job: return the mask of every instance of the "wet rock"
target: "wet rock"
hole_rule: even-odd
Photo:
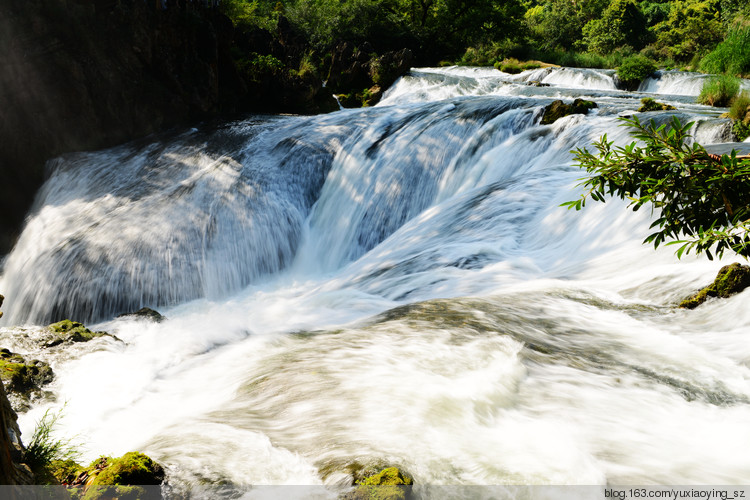
[[[598,107],[596,103],[580,99],[575,99],[572,104],[566,104],[561,100],[557,100],[546,106],[541,122],[542,125],[552,124],[557,120],[565,116],[573,114],[587,114],[590,109]]]
[[[131,318],[146,319],[155,322],[159,323],[166,319],[166,318],[157,311],[148,307],[144,307],[134,312],[121,314],[117,318],[125,318],[129,317]]]
[[[161,498],[159,486],[165,481],[165,473],[163,467],[145,454],[138,452],[129,452],[119,458],[101,457],[92,462],[88,467],[80,471],[71,486],[82,489],[82,499],[89,500],[116,498]]]
[[[98,337],[109,335],[107,332],[94,332],[87,328],[82,323],[76,322],[67,319],[62,321],[48,325],[48,330],[52,335],[43,344],[44,347],[52,347],[67,342],[86,342]]]
[[[407,49],[387,52],[379,56],[372,52],[372,47],[366,43],[358,48],[348,42],[340,43],[334,50],[328,76],[327,87],[337,94],[339,102],[345,107],[353,107],[372,106],[380,100],[384,91],[400,77],[408,73],[413,61],[413,53]]]
[[[14,353],[4,348],[0,350],[0,378],[7,387],[8,392],[14,393],[20,396],[25,400],[28,400],[32,394],[39,391],[42,386],[52,381],[54,377],[51,367],[45,362],[36,359],[28,361],[20,354]]]
[[[348,500],[405,500],[411,497],[411,491],[413,484],[413,479],[407,474],[395,467],[388,467],[375,474],[364,478],[358,481],[355,490],[346,494],[342,498]]]
[[[698,292],[682,301],[678,306],[681,308],[693,309],[706,301],[709,297],[726,298],[736,294],[742,291],[750,285],[750,266],[741,265],[738,262],[721,268],[712,284],[702,289]]]
[[[645,98],[641,99],[641,105],[637,112],[659,111],[674,110],[677,108],[668,104],[658,102],[651,98]]]
[[[24,449],[20,439],[21,433],[17,423],[17,416],[8,399],[3,382],[0,380],[0,485],[27,485],[33,483],[33,475],[28,467],[22,461]]]
[[[0,294],[0,305],[1,307],[4,300],[4,296]],[[2,318],[3,314],[1,310],[0,313],[0,318]]]
[[[373,83],[382,88],[387,88],[395,82],[400,77],[404,75],[410,70],[413,59],[413,53],[408,49],[401,49],[403,50],[387,52],[380,57],[374,58],[370,61],[370,76]]]

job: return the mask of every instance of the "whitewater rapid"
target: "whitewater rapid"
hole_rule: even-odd
[[[633,115],[646,91],[630,94],[606,85],[609,73],[596,70],[537,70],[514,76],[487,69],[423,68],[400,80],[378,106],[311,117],[259,117],[147,139],[108,150],[70,154],[49,162],[50,173],[15,249],[5,258],[0,286],[5,299],[1,345],[49,361],[57,375],[46,398],[20,417],[25,437],[46,409],[65,406],[60,432],[85,442],[84,459],[140,449],[166,465],[172,482],[182,489],[195,485],[344,485],[359,466],[399,464],[422,485],[745,484],[750,476],[750,358],[748,293],[686,311],[675,307],[681,298],[709,282],[730,257],[714,262],[690,255],[678,261],[672,248],[643,246],[653,213],[629,211],[624,202],[591,203],[580,213],[559,206],[578,197],[581,172],[573,163],[572,149],[589,146],[603,134],[623,145],[631,139],[617,117]],[[688,88],[654,96],[679,107],[674,113],[642,113],[640,118],[677,116],[698,121],[696,136],[703,143],[726,141],[729,124],[714,110],[695,104]],[[32,341],[38,327],[67,316],[116,335],[77,345],[42,350]],[[555,98],[592,97],[600,107],[587,115],[571,115],[547,126],[538,125],[544,106]],[[115,316],[147,305],[168,317],[162,324]],[[549,78],[550,87],[529,86],[527,82]]]

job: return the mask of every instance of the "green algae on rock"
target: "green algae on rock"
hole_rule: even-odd
[[[405,500],[411,497],[411,488],[413,485],[413,479],[407,474],[395,467],[388,467],[373,475],[357,481],[357,486],[355,490],[344,497],[346,500]]]
[[[741,265],[738,262],[730,265],[722,267],[719,271],[716,278],[712,284],[702,289],[698,292],[682,301],[679,305],[680,308],[692,309],[705,302],[709,297],[726,298],[736,294],[742,291],[750,285],[750,266]]]
[[[109,334],[105,332],[93,332],[81,323],[66,319],[62,321],[48,325],[48,330],[57,335],[54,338],[46,343],[44,347],[51,347],[66,342],[86,342],[98,337]]]
[[[79,467],[76,472],[77,476],[73,481],[68,483],[74,489],[71,496],[85,500],[98,500],[108,498],[134,499],[161,498],[159,485],[164,482],[165,476],[163,467],[146,455],[140,452],[129,452],[119,458],[113,458],[104,456],[95,460],[87,467]],[[70,467],[64,471],[69,471],[74,468]]]
[[[675,110],[676,108],[668,104],[662,103],[656,101],[652,98],[648,97],[641,99],[641,105],[638,110],[638,112],[658,111]]]
[[[552,124],[557,120],[565,116],[573,114],[587,114],[590,109],[599,107],[595,102],[583,100],[578,98],[574,100],[572,104],[567,104],[560,100],[556,100],[547,106],[546,106],[540,124],[545,125]]]
[[[26,399],[30,396],[31,393],[40,389],[42,385],[46,384],[52,381],[54,377],[52,370],[47,363],[36,359],[28,361],[20,354],[11,352],[10,350],[4,348],[0,350],[0,376],[8,391],[17,394]]]

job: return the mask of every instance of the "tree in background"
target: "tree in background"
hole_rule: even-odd
[[[694,57],[703,55],[723,39],[724,31],[721,20],[720,4],[718,0],[701,1],[689,0],[678,0],[669,3],[670,7],[669,15],[666,19],[655,25],[652,29],[656,35],[656,46],[662,56],[674,59],[675,61],[690,62]]]
[[[613,0],[604,11],[601,18],[589,21],[583,28],[583,42],[591,51],[601,54],[606,54],[621,46],[628,45],[634,49],[639,50],[645,46],[651,37],[648,31],[646,18],[634,0]]]

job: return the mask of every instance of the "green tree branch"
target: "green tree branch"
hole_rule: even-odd
[[[648,204],[657,215],[650,227],[659,229],[646,237],[643,243],[653,243],[656,249],[661,243],[681,245],[676,252],[678,257],[691,251],[704,252],[709,259],[713,259],[713,252],[720,257],[727,249],[745,257],[750,256],[750,161],[737,159],[735,152],[719,157],[710,154],[699,144],[692,142],[690,132],[693,123],[682,124],[677,117],[673,117],[670,124],[657,126],[653,120],[647,126],[635,118],[621,118],[623,125],[632,128],[632,136],[637,140],[624,147],[616,146],[604,136],[594,145],[598,153],[591,153],[584,147],[573,151],[577,164],[589,174],[579,185],[586,189],[580,198],[563,204],[569,208],[582,209],[588,198],[605,203],[607,195],[629,200],[629,205],[635,211]]]

